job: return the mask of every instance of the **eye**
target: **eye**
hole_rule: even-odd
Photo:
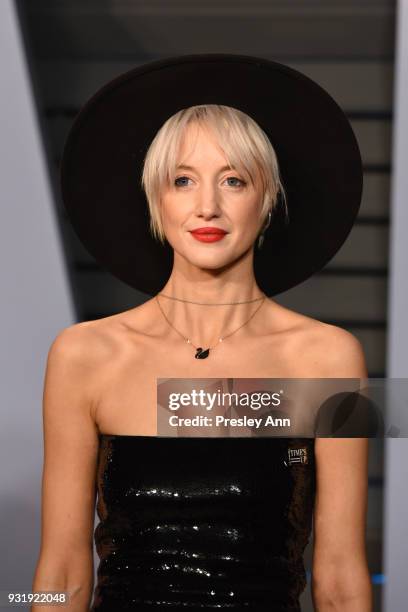
[[[245,181],[236,177],[227,177],[226,182],[227,180],[228,186],[235,187],[241,187],[245,185],[246,183]]]
[[[188,181],[190,180],[192,180],[185,176],[179,176],[181,177],[177,177],[174,182],[176,186],[180,187],[184,187],[189,185]]]

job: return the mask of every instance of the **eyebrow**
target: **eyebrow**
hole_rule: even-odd
[[[195,168],[191,166],[182,164],[177,166],[177,170],[178,169],[193,171],[195,170]],[[229,166],[224,166],[218,171],[221,172],[232,170],[236,170],[236,168]]]

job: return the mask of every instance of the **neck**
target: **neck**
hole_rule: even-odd
[[[234,302],[245,302],[263,297],[264,293],[257,284],[253,271],[253,265],[246,262],[223,269],[205,269],[194,266],[187,262],[180,262],[176,254],[170,279],[159,292],[179,300],[168,299],[158,296],[162,309],[175,328],[186,337],[191,339],[194,344],[206,346],[215,344],[219,338],[226,336],[248,320],[257,308],[263,304],[261,300],[250,303],[236,304]],[[250,334],[250,325],[255,323],[256,316],[237,333]],[[168,333],[179,335],[174,330],[168,329]],[[189,302],[200,302],[195,304]]]

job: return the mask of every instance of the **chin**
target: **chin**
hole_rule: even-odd
[[[231,259],[226,257],[195,257],[189,256],[191,257],[185,257],[190,264],[203,269],[217,269],[222,267],[231,263]]]
[[[239,258],[240,254],[236,254],[228,253],[224,252],[203,254],[193,253],[190,251],[184,255],[185,259],[191,264],[197,267],[202,269],[215,270],[220,269],[227,266],[232,264]]]

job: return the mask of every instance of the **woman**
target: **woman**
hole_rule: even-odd
[[[370,611],[371,595],[364,545],[367,473],[367,439],[218,438],[158,437],[156,378],[365,378],[367,373],[360,343],[349,332],[286,309],[266,296],[302,281],[326,262],[344,241],[356,213],[359,185],[340,212],[342,176],[339,170],[328,182],[340,204],[332,204],[331,214],[350,219],[342,227],[321,221],[331,241],[310,248],[301,261],[288,233],[275,234],[273,265],[254,262],[267,244],[265,231],[278,217],[278,197],[286,198],[274,146],[256,121],[236,107],[245,107],[240,87],[233,95],[234,104],[186,104],[185,90],[199,101],[203,82],[211,75],[215,96],[225,100],[224,77],[233,73],[252,80],[252,89],[276,86],[290,74],[304,93],[303,103],[325,94],[308,89],[304,76],[265,61],[262,74],[252,72],[263,61],[213,55],[152,64],[146,71],[136,71],[104,90],[105,99],[117,90],[115,111],[124,110],[129,99],[120,88],[134,80],[152,104],[154,83],[170,96],[177,89],[179,111],[169,113],[172,103],[162,94],[169,116],[161,122],[159,109],[150,108],[157,134],[152,142],[147,133],[139,137],[150,144],[143,164],[139,164],[148,201],[152,234],[160,240],[165,237],[173,253],[171,272],[163,287],[158,269],[166,266],[166,256],[157,241],[148,243],[142,221],[129,238],[126,229],[136,211],[134,192],[124,187],[124,157],[135,161],[134,150],[123,152],[133,138],[118,130],[116,148],[102,115],[90,112],[96,97],[87,106],[70,137],[63,163],[63,196],[78,233],[93,253],[122,279],[140,289],[160,288],[140,306],[104,319],[77,324],[62,331],[52,345],[48,359],[44,395],[45,462],[44,466],[42,544],[33,589],[68,590],[71,610],[88,610],[93,588],[92,536],[96,491],[100,521],[94,534],[100,560],[92,610],[214,609],[300,611],[299,597],[306,584],[302,555],[309,537],[314,511],[313,597],[316,610]],[[100,238],[109,224],[96,222],[109,216],[121,231],[110,245]],[[290,467],[284,460],[290,447],[304,451],[308,461]],[[87,150],[88,126],[98,135],[104,125],[106,143]],[[312,181],[305,177],[291,193],[293,201],[311,191]],[[341,154],[355,155],[349,139],[345,148],[337,132],[336,149]],[[128,264],[143,240],[145,259]],[[302,232],[312,234],[317,224],[310,213]],[[333,135],[318,133],[319,146]],[[345,186],[350,190],[356,157]],[[102,164],[109,163],[112,186]],[[116,116],[111,105],[108,116]]]

